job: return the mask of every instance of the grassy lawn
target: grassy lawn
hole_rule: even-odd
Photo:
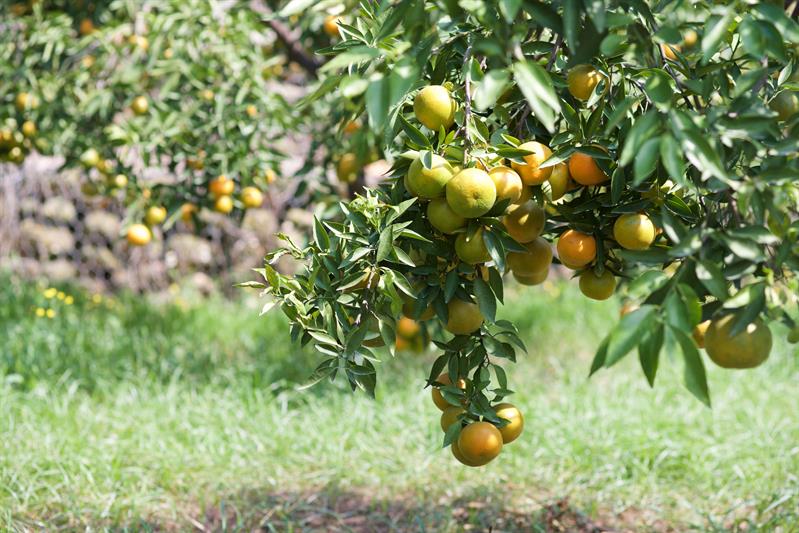
[[[793,530],[799,522],[799,366],[795,352],[779,342],[766,365],[752,372],[731,372],[708,366],[714,409],[706,409],[681,386],[681,362],[662,360],[656,388],[649,389],[633,357],[587,381],[587,367],[597,341],[616,319],[618,304],[586,302],[572,287],[558,285],[522,290],[512,296],[503,313],[522,329],[530,351],[509,373],[515,401],[526,415],[525,434],[482,470],[462,468],[440,444],[439,412],[422,389],[426,369],[436,354],[402,355],[381,365],[377,402],[326,383],[301,393],[295,389],[314,367],[314,354],[291,347],[283,320],[277,313],[258,318],[259,301],[183,303],[176,297],[167,305],[129,296],[93,302],[90,296],[73,291],[74,304],[44,297],[42,289],[5,278],[0,287],[0,529],[87,528],[250,530],[258,527],[279,531],[459,531],[471,524],[476,530],[590,530],[598,526],[644,530]],[[54,308],[54,318],[35,316],[38,308]]]

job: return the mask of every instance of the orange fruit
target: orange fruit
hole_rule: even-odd
[[[466,412],[463,408],[455,406],[447,406],[443,411],[441,415],[440,422],[441,427],[444,432],[453,424],[457,422],[459,416]]]
[[[597,86],[603,80],[607,81],[607,78],[592,66],[587,64],[582,64],[576,66],[569,70],[567,77],[568,90],[576,99],[585,101],[589,99]],[[604,87],[607,92],[607,82]]]
[[[773,111],[777,112],[779,120],[784,121],[789,119],[799,111],[799,99],[794,92],[785,90],[780,93],[770,101],[769,106]]]
[[[461,430],[458,440],[458,448],[464,458],[477,466],[481,466],[486,464],[498,456],[502,449],[503,441],[502,435],[497,427],[490,423],[484,422],[473,422]]]
[[[601,184],[609,179],[607,175],[602,171],[591,156],[580,152],[576,152],[569,157],[568,166],[569,173],[572,179],[580,185],[589,186]]]
[[[448,320],[445,326],[446,330],[456,335],[467,335],[479,330],[483,323],[484,317],[476,304],[453,298],[448,305]]]
[[[331,37],[338,37],[340,36],[338,24],[337,24],[340,18],[334,15],[328,15],[323,22],[323,29],[326,34]]]
[[[234,191],[235,187],[235,183],[225,175],[220,175],[209,183],[208,190],[214,198],[231,195]]]
[[[692,29],[685,32],[683,39],[683,45],[689,48],[695,46],[698,41],[698,35],[696,31]]]
[[[508,444],[517,439],[522,432],[524,427],[524,419],[520,409],[509,403],[501,403],[493,407],[498,417],[509,421],[508,425],[498,428],[503,440],[503,444]]]
[[[569,173],[568,166],[564,161],[552,167],[552,172],[548,180],[551,188],[550,198],[553,202],[558,200],[564,196],[572,187],[572,181]]]
[[[151,241],[152,235],[149,228],[143,224],[133,224],[128,229],[126,237],[129,244],[133,246],[143,246],[147,244]]]
[[[449,206],[445,198],[438,198],[433,200],[428,204],[427,211],[427,217],[432,226],[443,233],[450,234],[465,226],[466,222],[465,218],[455,213]]]
[[[343,132],[346,134],[352,134],[356,132],[360,129],[360,125],[357,121],[353,121],[351,120],[346,123],[343,128]]]
[[[421,326],[413,319],[403,316],[398,320],[396,329],[397,335],[407,339],[410,339],[420,334]]]
[[[524,277],[529,277],[548,270],[551,264],[553,255],[550,243],[543,238],[539,237],[524,246],[528,251],[524,253],[516,252],[511,252],[507,254],[507,264],[509,269],[515,274]]]
[[[438,388],[434,386],[431,390],[431,396],[434,403],[439,409],[443,411],[452,406],[443,396]],[[436,381],[444,385],[451,385],[452,383],[447,373],[441,373],[436,380]],[[457,389],[465,390],[467,385],[465,379],[461,378],[457,381]]]
[[[489,175],[495,184],[497,201],[505,199],[509,199],[511,203],[515,203],[519,201],[524,187],[520,176],[515,171],[508,167],[504,166],[498,166],[493,168],[489,171]]]
[[[263,202],[263,193],[257,188],[253,186],[243,187],[241,194],[241,200],[245,208],[257,208],[261,206]]]
[[[219,197],[215,199],[214,207],[215,211],[223,214],[227,214],[233,211],[234,205],[231,196],[224,195]]]
[[[513,239],[520,243],[528,243],[533,241],[539,237],[544,227],[546,216],[545,211],[534,201],[530,201],[521,205],[514,205],[510,207],[507,214],[502,218],[502,222],[508,233]]]
[[[527,286],[533,286],[538,285],[544,282],[547,278],[549,273],[549,269],[544,269],[544,270],[528,275],[518,274],[514,272],[513,275],[514,278],[519,284]]]
[[[138,96],[131,102],[131,108],[133,113],[140,116],[146,114],[149,108],[149,102],[146,96]]]
[[[695,326],[692,332],[692,336],[698,348],[703,349],[705,348],[705,336],[710,325],[712,321],[706,320],[701,322]]]
[[[35,123],[29,120],[23,123],[21,129],[22,132],[25,137],[30,138],[34,137],[37,132],[37,128]]]
[[[166,219],[167,215],[167,211],[164,207],[160,206],[151,206],[146,212],[145,216],[145,220],[148,225],[152,226],[157,225],[161,223]]]
[[[473,265],[490,261],[491,259],[483,238],[483,229],[478,229],[471,237],[465,232],[458,234],[455,243],[455,250],[458,257],[465,263]]]
[[[486,214],[494,205],[496,198],[496,188],[493,181],[487,172],[476,168],[467,168],[459,172],[446,183],[446,199],[453,212],[465,218],[475,218]]]
[[[336,168],[336,173],[339,180],[343,183],[354,183],[357,179],[360,166],[357,157],[354,153],[344,153],[338,161]]]
[[[671,61],[677,61],[678,59],[677,53],[681,53],[682,49],[680,45],[676,44],[662,43],[660,47],[664,57]]]
[[[734,336],[730,335],[736,316],[731,314],[712,320],[705,334],[705,349],[709,357],[720,367],[732,369],[744,369],[757,367],[768,358],[772,347],[772,335],[770,329],[760,318],[751,323],[741,332]]]
[[[572,268],[579,268],[589,264],[596,258],[596,242],[593,236],[571,229],[569,229],[562,234],[558,240],[557,245],[558,257],[563,264]]]
[[[452,126],[454,122],[457,105],[455,101],[451,96],[449,90],[442,86],[438,85],[432,85],[423,88],[415,97],[413,104],[414,113],[418,121],[434,132],[438,132],[441,127],[447,129]]]
[[[452,167],[447,160],[440,156],[434,154],[432,158],[432,163],[430,169],[425,168],[420,157],[416,158],[410,165],[407,176],[407,189],[413,194],[421,198],[428,199],[438,198],[443,196],[445,191],[445,187],[454,174]]]
[[[582,293],[587,297],[596,300],[605,300],[611,297],[615,291],[616,283],[615,277],[609,270],[605,269],[601,275],[597,276],[592,268],[583,272],[579,277],[579,286]]]
[[[192,220],[192,216],[197,212],[197,206],[191,203],[185,203],[181,205],[181,218],[183,221],[188,223]]]
[[[639,213],[621,215],[614,223],[613,231],[614,237],[618,244],[624,248],[630,250],[645,250],[649,248],[656,236],[656,229],[652,221],[646,214]]]
[[[90,34],[95,31],[95,27],[93,23],[90,19],[85,18],[80,21],[79,28],[79,34],[85,36]]]
[[[458,448],[458,441],[456,440],[451,443],[451,451],[453,455],[458,461],[467,466],[476,467],[481,465],[480,463],[472,461],[466,458]]]
[[[522,180],[525,185],[539,185],[545,182],[550,176],[552,172],[552,167],[539,168],[540,164],[544,162],[552,153],[551,149],[547,146],[541,143],[534,141],[530,141],[520,145],[518,148],[532,151],[532,153],[523,157],[525,163],[521,164],[514,162],[511,163],[512,168],[519,174]]]

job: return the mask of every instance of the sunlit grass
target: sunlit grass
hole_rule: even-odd
[[[637,524],[666,522],[681,530],[692,524],[703,530],[745,519],[767,528],[799,522],[799,432],[796,358],[781,343],[765,367],[751,372],[731,372],[709,367],[714,409],[706,409],[681,386],[681,362],[665,359],[655,389],[648,388],[634,357],[587,380],[588,363],[596,342],[617,318],[617,304],[588,302],[560,284],[514,293],[504,313],[518,324],[530,350],[509,373],[514,402],[526,413],[526,433],[485,469],[466,469],[440,448],[439,412],[422,389],[432,355],[401,355],[381,365],[376,402],[325,383],[304,394],[293,389],[314,367],[314,355],[289,345],[284,322],[277,313],[258,318],[257,302],[210,302],[185,307],[152,305],[139,298],[117,298],[111,308],[76,294],[74,306],[50,320],[34,316],[41,289],[7,286],[0,291],[0,348],[6,383],[0,390],[0,510],[0,524],[134,525],[144,520],[190,527],[189,519],[221,504],[254,514],[269,495],[317,491],[365,493],[376,502],[402,500],[418,506],[421,522],[436,530],[452,528],[451,516],[435,514],[432,507],[456,498],[499,499],[508,507],[532,511],[563,496],[586,514]]]

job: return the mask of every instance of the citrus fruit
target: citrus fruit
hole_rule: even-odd
[[[126,188],[128,181],[128,177],[123,174],[117,174],[111,182],[114,187],[119,188]]]
[[[337,178],[343,183],[354,183],[357,179],[360,168],[357,157],[354,153],[344,153],[338,161],[336,168]]]
[[[151,206],[146,212],[145,216],[145,220],[148,225],[153,226],[162,223],[166,219],[167,215],[167,211],[164,207],[160,206]]]
[[[79,31],[80,35],[85,36],[90,34],[95,31],[95,27],[91,19],[85,18],[80,21],[79,27]]]
[[[473,218],[481,216],[488,212],[494,204],[496,199],[496,188],[492,179],[485,171],[475,168],[468,168],[459,172],[446,183],[446,199],[453,212],[465,218]]]
[[[520,243],[528,243],[533,241],[539,237],[544,227],[546,216],[545,211],[534,201],[529,201],[524,204],[511,206],[507,214],[502,218],[502,222],[508,233],[513,239]]]
[[[683,45],[688,48],[695,46],[698,41],[698,34],[695,30],[691,29],[686,32],[683,39]]]
[[[215,211],[224,214],[229,214],[233,209],[234,205],[231,196],[224,195],[219,197],[215,200],[214,207]]]
[[[133,246],[143,246],[147,244],[151,241],[152,235],[149,228],[143,224],[133,224],[128,228],[127,235],[127,242]]]
[[[662,43],[660,47],[664,57],[671,61],[677,61],[678,59],[677,53],[681,53],[682,49],[680,45],[676,44]]]
[[[413,319],[403,316],[397,322],[396,331],[398,335],[404,338],[409,339],[419,335],[421,328],[419,324]]]
[[[25,137],[30,138],[35,136],[37,132],[37,128],[34,122],[28,120],[23,123],[21,129],[22,132]]]
[[[552,172],[548,180],[550,184],[551,190],[550,196],[552,201],[557,201],[565,195],[571,187],[571,178],[568,170],[568,166],[564,161],[552,167]]]
[[[16,95],[15,102],[17,109],[21,112],[27,109],[37,109],[39,106],[39,99],[34,95],[32,95],[26,92],[22,92]]]
[[[705,334],[705,349],[709,357],[720,367],[734,369],[743,369],[756,367],[763,363],[769,356],[772,345],[772,334],[768,327],[760,318],[751,323],[741,332],[734,336],[730,335],[736,316],[731,314],[712,320]]]
[[[567,77],[568,90],[576,99],[585,101],[589,99],[591,95],[602,80],[607,81],[607,78],[592,66],[588,64],[582,64],[576,66],[569,70]],[[605,89],[607,91],[607,82]]]
[[[463,227],[466,223],[466,218],[455,213],[449,206],[445,198],[438,198],[433,200],[428,204],[427,211],[427,217],[432,226],[443,233],[450,234]]]
[[[622,214],[615,222],[613,228],[613,235],[618,244],[624,248],[630,250],[645,250],[649,248],[656,236],[656,230],[652,221],[647,215],[640,213]]]
[[[431,390],[431,396],[434,403],[439,409],[443,411],[449,407],[451,407],[451,405],[443,396],[438,388],[435,385]],[[452,383],[448,373],[441,373],[436,380],[436,381],[444,385],[451,385]],[[466,381],[461,377],[457,382],[457,388],[464,390],[466,389]]]
[[[484,318],[479,308],[476,304],[453,298],[448,305],[448,320],[445,326],[446,330],[456,335],[468,335],[479,329],[483,325]]]
[[[485,421],[471,423],[461,430],[458,440],[458,448],[464,458],[478,466],[485,465],[499,455],[502,449],[503,441],[502,435],[497,427],[490,423]]]
[[[422,162],[421,158],[416,158],[410,165],[407,176],[407,181],[409,192],[421,198],[429,199],[441,197],[444,195],[446,183],[453,177],[453,170],[450,164],[442,157],[438,155],[433,155],[430,169],[425,168]]]
[[[455,241],[455,250],[458,257],[465,263],[473,265],[486,262],[491,259],[483,238],[483,229],[478,229],[470,238],[465,232],[458,235]]]
[[[134,114],[138,115],[142,115],[146,114],[149,109],[149,103],[148,99],[144,96],[138,96],[131,102],[131,108]]]
[[[799,111],[799,99],[795,93],[786,90],[781,92],[769,102],[769,108],[778,113],[778,120],[784,121],[789,119]]]
[[[343,128],[343,132],[346,134],[352,134],[356,132],[360,129],[360,125],[357,121],[351,120],[346,123]]]
[[[608,180],[608,176],[602,171],[591,156],[580,152],[576,152],[569,157],[568,168],[570,176],[576,183],[586,186],[598,185]]]
[[[528,275],[513,273],[513,277],[519,284],[527,286],[533,286],[538,285],[544,282],[547,278],[549,273],[549,268],[541,271]]]
[[[87,167],[96,167],[100,162],[100,155],[96,149],[91,148],[82,153],[80,159],[82,164]]]
[[[609,270],[605,269],[601,275],[596,275],[593,269],[588,269],[579,276],[579,286],[582,293],[587,297],[596,300],[605,300],[611,297],[615,291],[616,283],[615,277]]]
[[[456,102],[451,96],[449,91],[445,87],[438,85],[432,85],[424,88],[414,97],[413,107],[415,115],[418,121],[431,130],[438,132],[442,125],[446,130],[454,123],[455,113],[457,106]]]
[[[518,148],[531,151],[531,154],[523,156],[524,164],[512,162],[511,166],[520,176],[525,185],[538,185],[543,183],[550,177],[553,167],[539,168],[540,164],[544,162],[552,153],[549,147],[541,143],[534,141],[522,143]]]
[[[328,15],[323,22],[323,29],[325,33],[331,37],[339,37],[339,31],[338,22],[340,18],[334,15]]]
[[[563,264],[571,268],[580,268],[592,262],[596,256],[596,242],[593,236],[571,229],[569,229],[562,234],[558,240],[557,245],[558,257]]]
[[[185,203],[181,205],[181,219],[185,222],[190,222],[193,216],[197,211],[197,206],[191,203]]]
[[[214,198],[231,195],[234,191],[235,185],[234,181],[229,178],[225,175],[221,175],[209,182],[208,190]]]
[[[795,326],[789,331],[787,336],[786,339],[788,343],[793,344],[799,343],[799,326]]]
[[[532,188],[525,186],[523,186],[519,199],[513,204],[520,205],[524,204],[529,201],[532,197]]]
[[[519,276],[526,277],[532,276],[548,270],[552,261],[553,254],[550,244],[544,239],[540,237],[524,245],[528,252],[509,252],[507,255],[507,264],[509,269],[515,274]]]
[[[522,414],[518,408],[509,403],[500,403],[494,407],[497,416],[510,422],[506,425],[499,428],[499,430],[503,440],[503,444],[507,444],[515,440],[522,433],[524,425],[524,419]]]
[[[522,181],[520,177],[515,171],[508,167],[504,166],[498,166],[493,168],[488,172],[495,185],[497,201],[504,199],[509,199],[511,203],[517,202],[520,198],[522,193],[523,187]]]
[[[459,449],[457,439],[451,443],[451,450],[453,455],[458,461],[467,466],[476,467],[481,465],[480,463],[472,461],[468,459],[463,455]]]
[[[463,408],[455,406],[449,406],[444,409],[441,415],[440,422],[441,428],[445,433],[449,427],[456,422],[461,414],[466,412]]]
[[[261,206],[263,202],[263,193],[257,188],[253,186],[243,187],[241,194],[241,200],[245,208],[257,208]]]
[[[695,326],[692,332],[692,336],[698,348],[702,349],[705,348],[705,336],[710,325],[712,321],[706,320]]]

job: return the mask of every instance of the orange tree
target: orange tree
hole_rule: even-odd
[[[268,255],[263,288],[291,321],[291,337],[303,344],[312,343],[324,358],[314,373],[314,381],[341,376],[354,388],[374,394],[378,345],[392,343],[397,318],[402,314],[426,321],[440,353],[427,378],[435,403],[443,410],[444,443],[462,463],[475,466],[491,460],[521,431],[522,415],[503,400],[512,392],[501,359],[513,360],[523,347],[514,325],[496,317],[510,274],[521,284],[535,285],[547,277],[555,248],[558,262],[573,272],[587,298],[609,298],[621,285],[628,300],[622,317],[599,346],[590,373],[611,366],[636,349],[647,381],[654,384],[662,351],[681,354],[687,390],[710,406],[702,346],[711,360],[725,368],[749,368],[764,362],[772,347],[771,320],[784,321],[796,341],[798,179],[797,48],[799,26],[779,4],[737,1],[723,3],[619,1],[403,1],[361,4],[357,19],[339,27],[343,39],[323,52],[332,55],[314,97],[344,97],[381,138],[394,167],[382,185],[340,205],[339,218],[316,221],[312,240],[305,247],[292,242]],[[269,265],[287,253],[305,266],[296,276],[281,275]],[[364,89],[357,99],[340,94],[352,85]]]
[[[124,1],[101,2],[44,0],[1,4],[0,21],[0,159],[20,164],[31,150],[64,156],[66,166],[82,166],[89,172],[84,192],[121,196],[130,207],[130,221],[141,221],[129,235],[132,245],[150,241],[149,227],[182,217],[190,221],[202,206],[227,214],[259,205],[283,155],[274,144],[292,125],[288,106],[273,78],[282,74],[283,56],[275,51],[275,39],[249,2],[231,2],[221,5],[204,0]],[[164,179],[143,180],[147,168],[163,169]]]

